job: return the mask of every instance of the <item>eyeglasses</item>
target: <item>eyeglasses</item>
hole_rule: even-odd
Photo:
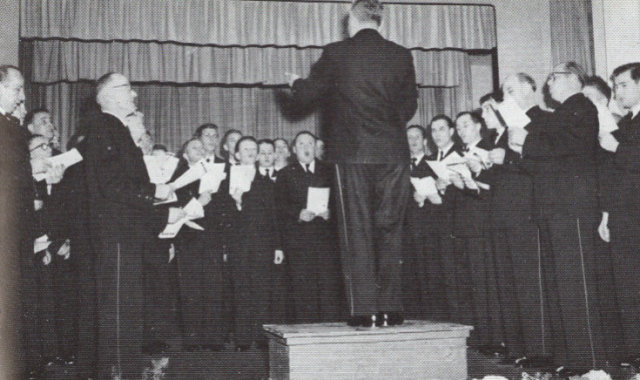
[[[49,150],[53,149],[52,148],[52,144],[50,143],[42,143],[38,145],[29,150],[32,152],[38,149]]]

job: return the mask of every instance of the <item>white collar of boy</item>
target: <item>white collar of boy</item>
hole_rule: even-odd
[[[632,113],[632,118],[635,118],[638,114],[640,111],[640,103],[635,104],[630,110]]]

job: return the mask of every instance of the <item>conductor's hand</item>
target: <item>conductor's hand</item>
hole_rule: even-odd
[[[489,152],[489,158],[492,163],[498,165],[502,165],[504,162],[505,154],[505,150],[502,148],[495,148]]]
[[[177,222],[187,216],[183,209],[174,207],[170,207],[172,208],[169,208],[168,220],[168,224],[172,224]]]
[[[314,219],[316,215],[313,212],[306,209],[302,209],[300,212],[299,218],[300,220],[305,222],[309,222]]]
[[[282,263],[284,259],[284,254],[282,250],[275,250],[274,255],[274,264],[278,265]]]
[[[156,187],[155,194],[155,198],[162,200],[166,200],[167,199],[171,196],[174,191],[172,187],[170,185],[166,184],[157,184]]]
[[[296,80],[302,78],[298,75],[293,73],[286,72],[285,75],[285,77],[289,86],[289,87],[293,87],[293,85]]]

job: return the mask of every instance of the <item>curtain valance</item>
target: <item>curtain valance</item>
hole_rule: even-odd
[[[50,83],[65,81],[93,80],[110,71],[124,73],[132,82],[143,82],[227,84],[252,85],[256,84],[273,85],[286,83],[285,72],[291,72],[307,76],[311,66],[323,52],[320,48],[297,49],[292,47],[284,48],[267,47],[227,48],[208,46],[193,46],[168,43],[142,42],[93,42],[50,40],[23,41],[32,51],[30,81],[38,83]],[[469,62],[467,53],[455,50],[435,51],[413,50],[418,85],[425,86],[450,87],[458,85],[465,80],[464,71]]]
[[[185,44],[227,46],[277,46],[318,47],[343,39],[344,17],[350,3],[296,2],[287,1],[189,0],[176,1],[156,0],[22,0],[21,38],[121,41],[171,41]],[[409,48],[442,49],[491,49],[496,47],[495,12],[491,5],[386,4],[387,22],[383,23],[381,32],[387,38]]]

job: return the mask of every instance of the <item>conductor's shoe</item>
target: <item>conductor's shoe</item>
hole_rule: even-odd
[[[348,319],[347,324],[352,327],[372,327],[376,322],[376,315],[354,315],[356,316],[352,316]]]

